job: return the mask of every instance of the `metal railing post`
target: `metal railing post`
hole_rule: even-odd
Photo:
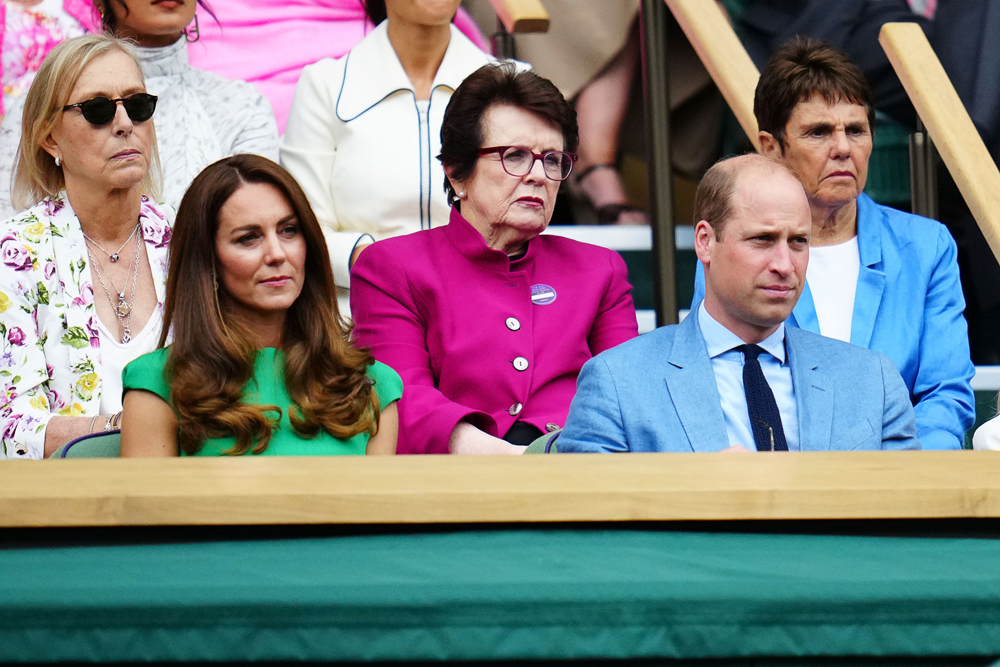
[[[497,22],[497,32],[491,36],[492,45],[496,56],[502,59],[516,59],[516,48],[514,36],[508,32],[502,21],[498,17]]]
[[[933,219],[938,219],[937,172],[937,154],[933,143],[922,122],[918,116],[916,130],[910,137],[910,169],[911,191],[911,208],[913,213]]]
[[[667,49],[667,8],[663,0],[642,0],[641,9],[642,64],[647,157],[650,223],[652,227],[654,296],[658,326],[676,323],[678,315],[675,273],[674,221],[669,121],[670,117]]]

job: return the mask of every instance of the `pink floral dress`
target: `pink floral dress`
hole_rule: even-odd
[[[0,459],[43,459],[45,430],[52,416],[92,416],[100,413],[102,383],[102,362],[91,272],[82,228],[64,192],[43,201],[0,226]],[[140,211],[141,226],[160,309],[165,296],[168,250],[174,213],[164,205],[153,205],[144,198]]]
[[[64,40],[98,30],[101,24],[90,0],[46,0],[31,6],[0,0],[0,26],[2,33],[0,44],[0,82],[3,88],[3,101],[0,105],[0,114],[4,113],[11,99],[26,93],[44,59],[55,46]]]

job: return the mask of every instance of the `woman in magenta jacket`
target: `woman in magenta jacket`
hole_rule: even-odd
[[[587,359],[638,335],[625,264],[614,251],[554,236],[539,236],[550,220],[559,185],[572,171],[578,138],[575,113],[552,83],[530,72],[518,72],[512,64],[490,64],[471,74],[453,94],[442,124],[440,157],[446,173],[445,187],[453,206],[449,225],[375,243],[363,251],[352,270],[351,304],[357,343],[372,350],[375,358],[397,370],[405,382],[399,407],[398,453],[462,453],[519,454],[532,439],[563,425],[574,393],[577,374]]]

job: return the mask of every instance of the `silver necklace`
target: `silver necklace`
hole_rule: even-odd
[[[126,240],[118,250],[117,252],[111,253],[105,249],[93,239],[91,238],[84,232],[85,239],[109,256],[112,263],[118,262],[121,252],[132,239],[142,224],[137,222],[136,228],[134,228],[132,233]]]
[[[107,276],[113,287],[117,296],[117,303],[109,290],[102,274],[106,270],[99,258],[92,254],[88,246],[88,252],[96,262],[94,273],[102,286],[123,331],[121,343],[126,344],[131,342],[130,325],[136,289],[138,272],[138,261],[141,247],[142,235],[137,238],[132,262],[126,276],[126,288],[128,283],[128,275],[132,272],[132,285],[130,297],[126,302],[124,288],[119,290],[111,279],[110,275]],[[96,270],[98,266],[101,270]]]

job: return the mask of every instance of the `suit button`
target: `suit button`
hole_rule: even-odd
[[[508,411],[510,415],[515,416],[519,414],[523,408],[522,404],[518,402],[514,404],[510,407]]]
[[[560,427],[557,424],[553,423],[547,423],[546,426],[546,431],[551,433],[552,432],[559,430]]]
[[[516,357],[512,363],[515,369],[519,371],[524,371],[528,369],[529,364],[527,359],[523,357]]]
[[[513,317],[508,317],[505,322],[508,329],[512,331],[518,331],[521,327],[520,323],[517,319]]]

